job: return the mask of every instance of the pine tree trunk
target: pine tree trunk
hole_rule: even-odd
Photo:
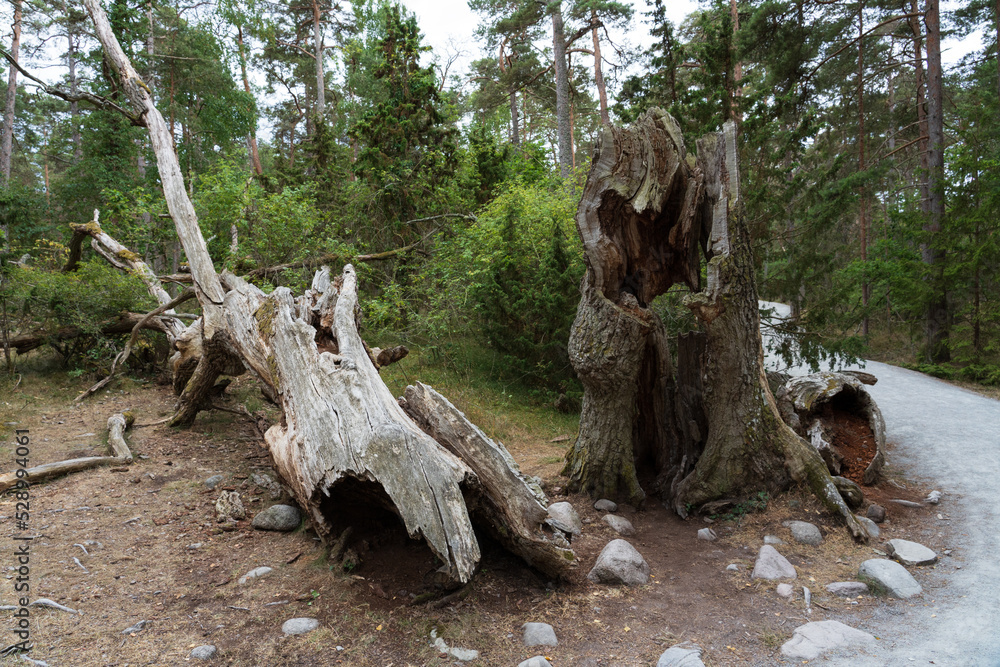
[[[242,80],[245,92],[249,95],[251,91],[247,72],[244,39],[242,26],[237,26],[238,42],[238,52],[240,63]],[[251,156],[252,166],[255,174],[259,176],[263,174],[262,166],[260,160],[256,135],[255,130],[251,130],[248,140]]]
[[[3,131],[0,140],[0,178],[4,187],[8,186],[10,181],[13,147],[13,128],[15,117],[17,78],[17,70],[12,64],[9,68],[8,83],[5,105]],[[14,12],[12,28],[13,33],[10,52],[11,57],[17,62],[19,57],[19,51],[22,22],[22,0],[13,0]],[[4,222],[5,242],[9,242],[9,230]]]
[[[599,94],[600,112],[601,121],[605,124],[610,124],[606,88],[602,67],[602,57],[600,47],[600,41],[597,26],[592,29],[592,37],[594,57],[595,83]],[[595,9],[591,9],[591,22],[595,27],[599,21]]]
[[[321,25],[321,11],[318,0],[312,0],[313,18],[314,55],[315,59],[317,92],[316,105],[316,110],[317,122],[321,122],[325,115],[325,78],[323,64],[323,45]]]
[[[558,157],[561,175],[565,177],[569,175],[572,167],[572,145],[573,139],[570,124],[569,91],[565,36],[561,2],[555,2],[552,11],[554,68],[556,83],[556,105],[557,127]]]
[[[951,358],[948,346],[948,305],[944,282],[944,251],[941,245],[941,235],[945,209],[944,186],[944,156],[943,77],[941,57],[941,34],[939,10],[939,0],[927,0],[925,23],[927,31],[927,61],[928,181],[929,217],[923,230],[930,236],[922,249],[922,258],[930,274],[931,296],[927,308],[925,329],[928,360],[937,363],[947,361]]]

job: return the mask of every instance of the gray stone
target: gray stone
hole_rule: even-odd
[[[738,571],[740,570],[740,566],[735,563],[731,563],[733,564],[729,564],[726,568],[727,571]]]
[[[751,577],[753,579],[765,579],[772,580],[788,578],[789,579],[795,579],[797,575],[793,566],[771,545],[763,545],[760,549],[758,557],[753,571]]]
[[[790,599],[793,595],[794,589],[792,585],[787,583],[780,583],[776,588],[776,593],[781,597],[786,599]]]
[[[570,503],[564,501],[552,504],[548,508],[548,519],[546,520],[548,524],[566,533],[576,536],[582,534],[582,523],[578,514]]]
[[[588,579],[597,583],[635,585],[643,585],[648,583],[650,568],[644,559],[634,547],[626,541],[621,539],[616,539],[607,544],[601,552],[594,566],[588,575]]]
[[[882,523],[886,517],[886,509],[880,505],[873,503],[868,507],[866,515],[871,520],[876,523]]]
[[[846,625],[837,621],[829,620],[808,623],[795,629],[792,639],[783,644],[781,651],[782,655],[793,659],[812,660],[827,652],[838,649],[865,646],[874,644],[876,640],[874,636]]]
[[[255,529],[286,532],[294,530],[300,526],[302,517],[298,508],[288,505],[274,505],[259,513],[255,516],[251,524]]]
[[[550,663],[542,656],[538,655],[540,656],[535,656],[519,663],[517,667],[550,667]]]
[[[316,618],[301,617],[289,619],[282,624],[282,632],[287,635],[295,635],[304,634],[313,631],[319,627],[319,622]]]
[[[702,649],[696,644],[689,642],[684,642],[671,647],[661,654],[656,664],[656,667],[704,667],[704,663],[701,659]]]
[[[789,521],[784,523],[791,531],[793,539],[799,543],[816,546],[822,543],[823,539],[822,535],[818,527],[811,523],[800,521]]]
[[[842,582],[834,582],[829,584],[825,587],[828,592],[841,597],[855,597],[859,595],[869,594],[869,588],[864,582],[854,581],[844,581]]]
[[[593,505],[594,509],[600,512],[606,512],[613,513],[618,511],[618,505],[614,502],[607,499],[599,499]]]
[[[870,518],[859,515],[855,515],[855,517],[864,529],[870,538],[874,539],[878,538],[880,534],[880,530],[877,524]]]
[[[608,514],[601,519],[620,535],[630,536],[635,534],[635,530],[631,522],[624,518],[616,515]]]
[[[526,646],[536,646],[540,645],[549,646],[558,646],[558,641],[552,626],[546,623],[528,622],[523,625],[523,644]]]
[[[216,474],[206,479],[204,483],[209,489],[213,489],[224,479],[222,474]]]
[[[926,502],[930,504],[935,505],[939,504],[942,496],[941,492],[937,490],[932,490],[924,500]]]
[[[204,544],[202,542],[198,542],[187,545],[186,549],[190,550],[196,550],[201,548]]]
[[[937,554],[930,549],[918,543],[900,539],[894,539],[887,542],[889,554],[904,565],[924,565],[936,563],[938,559]]]
[[[246,518],[246,513],[238,492],[222,491],[216,502],[217,520],[220,523],[230,520],[238,520]]]
[[[269,574],[273,571],[270,567],[263,566],[254,569],[246,573],[246,574],[239,578],[238,583],[242,585],[252,580],[263,577]]]
[[[135,625],[130,626],[122,631],[122,634],[134,634],[139,632],[149,625],[149,620],[141,620],[134,624]]]
[[[763,540],[765,545],[784,545],[785,543],[783,540],[776,536],[772,535],[766,535]]]
[[[697,535],[698,539],[709,541],[714,541],[718,539],[717,535],[713,529],[709,528],[703,528],[698,531]]]
[[[190,652],[189,657],[194,659],[203,660],[210,660],[217,655],[217,648],[213,645],[203,645],[195,648]]]
[[[859,578],[871,580],[885,589],[890,596],[903,599],[922,593],[922,588],[904,567],[898,563],[884,559],[871,559],[863,562],[859,569]]]

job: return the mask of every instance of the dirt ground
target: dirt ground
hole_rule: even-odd
[[[587,524],[573,545],[580,563],[567,582],[550,582],[485,540],[482,566],[464,599],[437,609],[413,600],[434,590],[434,557],[393,525],[354,540],[362,562],[352,572],[332,571],[321,543],[307,526],[288,534],[257,532],[244,520],[233,532],[222,532],[215,520],[214,502],[221,488],[239,491],[251,516],[276,502],[248,479],[254,472],[271,472],[269,456],[251,422],[238,414],[202,413],[191,430],[179,431],[162,425],[133,428],[126,437],[137,459],[132,466],[92,470],[32,486],[30,532],[37,536],[32,545],[31,598],[48,597],[81,613],[32,608],[32,657],[53,665],[176,665],[185,662],[192,647],[214,643],[220,652],[213,665],[348,665],[390,667],[456,664],[510,666],[541,652],[556,666],[650,666],[667,647],[684,640],[699,643],[709,666],[785,664],[778,650],[797,625],[834,618],[856,626],[889,607],[926,603],[875,598],[842,599],[825,593],[826,583],[853,579],[860,563],[884,550],[882,542],[895,537],[915,539],[942,553],[950,537],[924,528],[934,516],[931,508],[909,509],[887,502],[893,498],[920,500],[928,490],[901,478],[891,467],[878,487],[865,487],[866,500],[882,503],[890,513],[878,541],[860,547],[810,495],[795,491],[769,500],[767,511],[714,520],[718,542],[697,540],[696,531],[710,524],[702,517],[684,521],[654,501],[640,512],[625,506],[620,511],[638,530],[629,540],[649,562],[653,578],[649,585],[632,589],[591,584],[585,577],[601,548],[616,536],[584,497],[562,495],[559,461],[575,434],[557,442],[528,438],[507,444],[525,472],[543,477],[551,500],[570,500]],[[137,383],[76,406],[70,403],[76,389],[28,376],[15,395],[8,397],[18,429],[29,429],[32,465],[105,451],[107,417],[131,409],[141,425],[169,415],[173,399],[168,387]],[[778,548],[799,571],[792,602],[777,597],[774,584],[749,579],[756,555],[765,534],[779,535],[788,544]],[[531,620],[552,624],[560,645],[543,650],[521,646],[520,627]],[[794,544],[782,520],[803,519],[819,525],[826,539],[819,547]],[[479,650],[480,659],[463,664],[436,651],[428,637],[433,628],[449,645]],[[285,619],[304,616],[318,618],[321,628],[304,636],[284,637],[280,628]],[[5,555],[13,545],[15,501],[8,493],[0,499]],[[273,567],[271,575],[241,586],[238,577],[259,566]],[[0,581],[0,605],[14,602],[13,581]],[[225,481],[213,492],[203,480],[220,473]],[[123,635],[122,631],[143,619],[150,622],[142,631]],[[5,444],[2,469],[13,468],[13,455]],[[812,610],[804,605],[802,585],[812,590]],[[12,577],[9,557],[2,559],[5,580]],[[241,379],[230,390],[253,391]],[[28,664],[7,656],[0,664]]]

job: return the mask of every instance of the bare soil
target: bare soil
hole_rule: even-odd
[[[483,564],[464,598],[438,608],[414,601],[444,595],[435,579],[436,562],[425,546],[406,537],[400,525],[374,517],[351,540],[362,562],[350,572],[329,566],[324,548],[307,525],[289,534],[257,532],[244,520],[231,533],[220,530],[213,505],[222,487],[239,491],[251,516],[276,501],[249,481],[253,472],[271,472],[269,456],[251,422],[235,414],[203,412],[191,430],[177,431],[161,425],[135,428],[126,435],[137,461],[129,467],[92,470],[31,487],[31,599],[45,596],[82,613],[76,614],[32,608],[32,656],[54,665],[174,665],[183,663],[194,646],[216,644],[221,665],[348,665],[389,667],[462,664],[438,652],[428,640],[432,628],[450,645],[477,649],[482,656],[471,665],[510,666],[541,652],[557,666],[650,666],[668,646],[687,639],[704,647],[706,665],[783,665],[779,647],[804,622],[834,618],[857,626],[883,607],[909,603],[866,596],[852,600],[829,596],[823,587],[830,582],[853,579],[861,562],[876,555],[880,545],[856,545],[836,519],[807,494],[797,490],[770,500],[766,511],[713,522],[719,541],[699,541],[696,530],[709,524],[701,517],[685,521],[652,501],[644,509],[620,508],[638,531],[630,541],[648,560],[654,578],[647,587],[619,588],[593,584],[585,578],[602,547],[616,536],[583,496],[563,497],[558,470],[571,437],[557,443],[529,436],[506,443],[527,473],[541,475],[552,500],[570,500],[585,520],[584,534],[572,543],[580,562],[567,582],[550,582],[483,538]],[[18,428],[30,430],[32,464],[104,452],[108,415],[131,408],[142,425],[169,414],[174,400],[167,386],[143,385],[103,395],[81,405],[69,404],[77,388],[59,387],[60,380],[28,377],[10,401]],[[930,517],[931,509],[906,509],[888,502],[892,497],[920,501],[926,490],[894,476],[891,467],[886,480],[864,492],[889,510],[881,540],[912,535]],[[756,555],[765,534],[776,534],[788,543],[779,549],[799,571],[793,602],[777,597],[774,583],[749,579]],[[523,647],[520,627],[529,620],[552,623],[559,639],[557,648]],[[782,520],[806,520],[819,525],[826,539],[819,547],[794,544]],[[321,629],[299,637],[283,637],[280,624],[300,615],[318,618]],[[0,514],[9,552],[13,534],[14,498],[0,498]],[[236,581],[249,570],[265,565],[275,569],[270,575],[242,586]],[[11,604],[14,595],[11,581],[0,583],[0,604]],[[207,490],[203,480],[216,473],[226,476],[216,491]],[[151,622],[143,631],[124,635],[122,631],[142,619]],[[933,549],[944,548],[941,533],[921,540]],[[811,612],[803,605],[802,585],[813,591]],[[248,380],[240,379],[229,390],[251,392]],[[3,469],[13,467],[13,455],[5,444]],[[8,656],[0,664],[23,664]]]

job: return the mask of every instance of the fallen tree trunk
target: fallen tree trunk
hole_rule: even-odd
[[[72,340],[89,333],[79,327],[63,327],[55,331],[37,331],[16,336],[9,339],[10,349],[14,350],[20,354],[24,354],[52,342],[62,342]],[[142,313],[126,313],[113,320],[107,321],[99,325],[98,330],[104,336],[129,334],[147,315]],[[141,329],[157,331],[165,334],[172,329],[173,317],[154,316],[150,318],[142,325]]]
[[[116,413],[108,419],[109,437],[109,447],[114,456],[105,456],[83,457],[45,464],[0,475],[0,493],[17,486],[19,480],[32,484],[56,477],[106,465],[123,465],[133,462],[133,456],[124,439],[124,432],[134,421],[134,417],[129,413]]]

